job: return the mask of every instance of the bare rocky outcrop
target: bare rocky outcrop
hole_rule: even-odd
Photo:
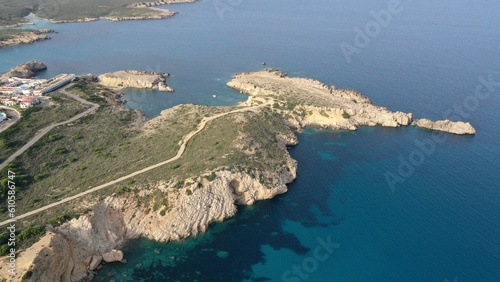
[[[51,33],[55,31],[51,29],[38,29],[40,30],[35,30],[27,32],[23,32],[15,35],[7,39],[0,41],[0,48],[24,44],[30,44],[43,40],[51,39],[49,35],[46,34]]]
[[[142,88],[157,89],[161,91],[173,92],[175,90],[166,84],[166,78],[170,75],[167,73],[163,73],[147,71],[125,70],[110,73],[106,73],[98,76],[98,80],[100,84],[107,87],[116,88]]]
[[[102,260],[108,263],[113,262],[119,262],[123,260],[123,252],[119,250],[114,249],[110,251],[102,254]]]
[[[473,135],[477,132],[472,125],[468,122],[444,120],[432,121],[428,119],[418,119],[413,122],[413,125],[424,128],[433,130],[442,131],[455,134],[462,135]]]
[[[47,67],[44,63],[37,61],[29,61],[29,62],[19,65],[15,67],[8,72],[1,76],[4,77],[11,77],[26,78],[30,78],[36,76],[36,72],[47,69]]]
[[[286,73],[275,69],[268,68],[258,72],[242,73],[237,74],[226,84],[230,87],[251,96],[249,101],[270,101],[274,103],[273,107],[287,117],[287,122],[294,126],[299,130],[304,126],[315,125],[336,129],[354,130],[361,126],[372,126],[379,125],[387,127],[411,126],[413,119],[411,113],[395,112],[383,107],[374,105],[371,100],[354,90],[338,89],[334,86],[330,87],[323,83],[314,79],[288,77]],[[474,134],[475,130],[470,124],[461,122],[440,121],[428,123],[424,119],[416,122],[417,126],[459,134]]]

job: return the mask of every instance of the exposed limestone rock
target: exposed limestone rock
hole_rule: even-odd
[[[123,261],[123,253],[117,250],[128,240],[144,237],[165,242],[186,238],[206,231],[210,224],[233,216],[237,211],[237,204],[251,204],[258,200],[269,199],[287,191],[286,184],[291,182],[296,176],[296,161],[288,157],[287,166],[272,172],[267,176],[276,178],[276,184],[272,187],[265,187],[258,180],[243,172],[236,173],[227,171],[220,171],[216,173],[216,177],[212,182],[200,177],[185,182],[193,183],[180,191],[176,188],[171,189],[178,192],[176,200],[169,199],[169,210],[163,217],[159,211],[147,214],[144,210],[136,207],[137,199],[130,195],[126,197],[109,197],[95,206],[91,213],[72,220],[56,228],[53,233],[49,233],[45,236],[50,236],[50,247],[44,247],[35,258],[33,265],[33,278],[37,281],[82,281],[91,277],[91,270],[95,270],[101,262],[100,255],[105,262],[118,261]],[[192,194],[185,193],[185,189],[191,190]],[[288,143],[283,139],[284,145]]]
[[[329,87],[320,81],[304,78],[291,78],[285,73],[276,69],[266,69],[256,72],[236,74],[227,85],[232,88],[251,96],[247,103],[268,101],[274,102],[274,108],[288,118],[287,122],[299,130],[308,125],[317,125],[334,129],[354,130],[361,126],[373,126],[378,125],[389,127],[407,126],[412,124],[412,113],[394,112],[384,107],[373,105],[372,101],[356,91],[339,89],[333,86]],[[474,134],[476,130],[468,123],[460,122],[419,120],[415,124],[421,127],[458,134]]]
[[[89,270],[93,271],[97,269],[97,268],[101,263],[103,259],[104,258],[100,255],[94,255],[93,257],[92,255],[91,261],[89,265]]]
[[[47,34],[48,33],[52,33],[55,31],[51,29],[38,29],[40,30],[36,30],[28,32],[24,32],[7,39],[0,41],[0,48],[6,47],[9,46],[13,46],[23,44],[31,44],[38,41],[44,40],[51,39]]]
[[[129,87],[134,88],[143,88],[158,89],[161,91],[168,91],[170,92],[175,91],[165,83],[166,79],[169,75],[168,73],[164,73],[145,71],[128,70],[119,71],[110,73],[106,73],[98,76],[99,83],[105,86],[115,88],[125,88]]]
[[[113,250],[110,251],[103,254],[102,255],[102,259],[106,262],[108,263],[113,262],[118,262],[122,260],[123,258],[123,253],[122,251],[113,249]]]
[[[15,67],[8,72],[1,76],[4,77],[11,77],[26,78],[30,78],[36,76],[36,72],[47,69],[46,65],[38,61],[29,61],[29,62],[19,65]]]
[[[473,126],[469,123],[464,122],[460,121],[456,122],[448,120],[444,120],[432,121],[428,119],[418,119],[413,122],[413,124],[419,127],[435,130],[442,131],[455,134],[462,135],[468,134],[469,135],[475,135],[476,131]]]

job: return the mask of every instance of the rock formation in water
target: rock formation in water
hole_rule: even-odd
[[[416,126],[433,130],[442,131],[455,134],[462,135],[473,135],[477,132],[469,122],[462,122],[460,121],[456,122],[448,120],[444,120],[432,121],[428,119],[417,119],[419,120],[414,120],[412,124]]]
[[[19,65],[15,67],[8,72],[1,76],[4,77],[10,77],[27,78],[31,78],[35,76],[37,71],[41,71],[47,69],[47,67],[44,63],[37,61],[29,61],[29,62]]]
[[[157,89],[161,91],[173,92],[175,90],[166,84],[166,78],[170,75],[167,73],[163,73],[147,71],[125,70],[110,73],[106,73],[98,76],[98,80],[101,85],[114,88],[142,88]]]

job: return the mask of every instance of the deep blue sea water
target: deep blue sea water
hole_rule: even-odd
[[[298,179],[290,185],[288,193],[250,207],[242,207],[235,218],[216,224],[204,235],[177,243],[161,244],[146,240],[134,242],[124,250],[128,264],[109,264],[102,269],[95,281],[285,281],[500,281],[500,94],[500,2],[492,0],[465,1],[401,1],[402,12],[393,15],[390,23],[348,62],[339,46],[343,42],[354,45],[355,27],[363,28],[374,19],[371,13],[387,9],[389,1],[343,1],[253,0],[233,1],[222,0],[168,6],[181,13],[170,20],[114,23],[102,21],[80,24],[53,25],[40,21],[38,26],[58,29],[52,40],[0,50],[0,73],[15,65],[33,59],[44,61],[50,68],[41,75],[48,77],[63,72],[98,74],[123,69],[138,69],[170,72],[169,84],[176,89],[175,93],[128,91],[126,95],[130,107],[140,108],[151,118],[163,109],[185,102],[214,105],[231,105],[246,98],[226,88],[225,84],[233,72],[259,70],[262,61],[296,75],[315,78],[340,87],[357,89],[378,103],[391,109],[414,113],[414,117],[465,119],[478,129],[474,137],[449,135],[425,155],[416,144],[432,140],[433,132],[414,128],[365,128],[352,132],[309,129],[299,136],[299,145],[290,149],[292,156],[299,161]],[[401,163],[418,163],[392,188],[386,180],[387,171],[397,176]],[[494,81],[489,96],[475,101],[474,94],[482,79]],[[217,2],[235,6],[220,15],[214,6]],[[328,254],[321,248],[329,239],[334,246]]]

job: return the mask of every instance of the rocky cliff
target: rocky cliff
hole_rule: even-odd
[[[29,61],[29,62],[19,65],[15,67],[8,72],[1,76],[4,77],[11,77],[26,78],[30,78],[36,76],[36,72],[47,69],[47,67],[44,63],[37,61]]]
[[[166,79],[169,75],[168,73],[164,73],[145,71],[128,70],[119,71],[110,73],[106,73],[98,76],[98,80],[101,85],[113,88],[144,88],[157,89],[161,91],[173,92],[175,90],[166,84]]]
[[[160,184],[157,188],[167,192],[169,207],[168,212],[162,216],[161,211],[148,212],[152,207],[137,209],[137,203],[141,197],[146,196],[152,190],[141,190],[137,196],[129,195],[109,197],[95,206],[90,213],[56,228],[51,228],[42,240],[49,242],[40,248],[29,269],[32,273],[32,281],[86,281],[93,278],[94,272],[102,261],[124,261],[122,253],[118,250],[126,241],[142,237],[165,242],[182,239],[205,231],[210,224],[233,216],[237,211],[237,204],[251,204],[257,200],[268,199],[287,191],[286,185],[296,177],[296,162],[290,159],[290,170],[285,170],[274,176],[279,180],[275,187],[264,187],[259,181],[244,173],[233,173],[225,171],[217,172],[215,180],[209,181],[201,177],[193,178],[187,181],[190,185],[180,190],[165,183]],[[22,253],[20,259],[24,259]]]

